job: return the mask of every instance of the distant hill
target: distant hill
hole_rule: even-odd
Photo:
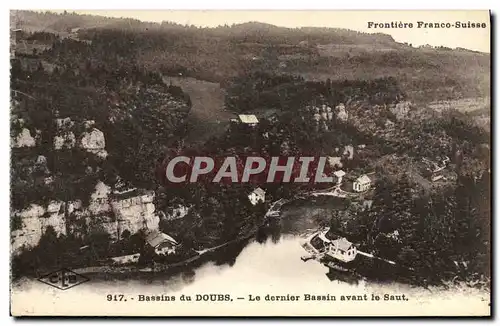
[[[231,37],[262,38],[267,41],[274,38],[279,39],[284,43],[291,36],[299,42],[305,40],[329,42],[344,42],[354,44],[372,43],[374,42],[383,44],[396,43],[390,35],[379,33],[375,34],[363,33],[347,29],[311,27],[293,28],[280,27],[270,24],[258,22],[251,22],[208,28],[199,28],[165,21],[161,23],[145,22],[130,18],[116,18],[94,15],[82,15],[71,13],[58,14],[51,12],[18,11],[13,11],[11,24],[30,31],[63,32],[69,32],[73,29],[78,28],[86,29],[93,28],[123,28],[161,30],[177,29],[204,30],[203,36],[222,36]]]
[[[125,57],[149,69],[159,71],[166,75],[175,75],[179,73],[196,78],[224,84],[231,78],[257,71],[263,71],[272,73],[300,75],[307,80],[368,80],[387,77],[395,77],[412,100],[419,101],[444,100],[467,97],[490,97],[490,54],[473,51],[440,47],[425,47],[415,48],[408,44],[398,43],[389,35],[363,33],[345,29],[308,27],[300,28],[286,28],[258,22],[252,22],[208,28],[182,25],[170,22],[155,23],[126,18],[110,18],[99,16],[70,14],[40,13],[29,11],[17,11],[12,17],[12,25],[27,31],[45,31],[58,33],[62,37],[71,36],[94,43],[96,48],[120,47]]]

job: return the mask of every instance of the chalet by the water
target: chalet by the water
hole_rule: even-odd
[[[266,191],[259,187],[255,189],[248,195],[248,197],[249,199],[252,204],[252,205],[256,205],[260,202],[264,202],[265,200],[265,195]]]
[[[153,248],[157,255],[166,255],[170,254],[175,253],[178,244],[176,240],[170,236],[157,230],[153,230],[146,237],[146,243]]]

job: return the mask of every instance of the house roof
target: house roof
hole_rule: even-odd
[[[177,244],[177,241],[170,236],[157,230],[150,232],[146,237],[146,241],[151,247],[155,248],[159,245],[166,242],[169,242],[173,244]]]
[[[238,116],[241,122],[249,124],[258,123],[258,120],[256,116],[252,114],[250,115],[240,114]]]
[[[367,175],[363,175],[359,177],[355,180],[358,182],[363,184],[366,183],[370,183],[371,181],[371,180]]]
[[[112,197],[117,200],[123,200],[148,194],[153,194],[154,192],[150,190],[139,189],[135,188],[132,188],[122,192],[118,191],[112,193]]]
[[[265,190],[261,189],[263,188],[257,187],[259,188],[254,189],[252,192],[256,194],[261,196],[265,195]]]
[[[352,246],[352,243],[350,242],[345,238],[341,238],[333,241],[332,242],[338,249],[346,251]]]
[[[342,170],[337,170],[339,171],[335,171],[334,174],[335,176],[339,178],[345,176],[346,174],[347,173]]]

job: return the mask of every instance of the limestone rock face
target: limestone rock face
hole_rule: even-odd
[[[34,147],[36,144],[35,138],[31,136],[29,129],[25,128],[23,128],[21,132],[13,139],[11,146],[14,148],[30,147]]]
[[[109,197],[108,197],[111,192],[110,187],[103,183],[104,182],[99,181],[95,187],[95,191],[91,195],[91,199],[88,208],[91,214],[95,215],[108,213],[110,211],[111,207],[109,203]]]
[[[336,115],[339,120],[344,121],[344,122],[348,120],[348,113],[346,109],[344,104],[342,103],[340,103],[340,104],[336,106]]]
[[[47,163],[47,158],[45,156],[41,155],[40,155],[37,157],[36,164],[43,165],[45,166]]]
[[[70,119],[72,118],[67,117],[67,118],[56,119],[56,124],[58,129],[61,130],[67,130],[73,127],[74,126],[74,122]]]
[[[83,126],[86,131],[76,138],[74,131],[75,122],[68,117],[66,118],[57,119],[56,122],[58,133],[54,138],[53,143],[56,150],[75,148],[77,142],[77,138],[79,139],[78,146],[88,152],[98,156],[104,160],[108,154],[105,149],[105,140],[104,133],[98,129],[94,127],[96,121],[92,120],[83,121]]]
[[[50,201],[46,208],[35,204],[33,204],[24,210],[12,212],[16,217],[21,219],[21,228],[12,232],[11,233],[11,252],[14,256],[18,254],[24,249],[30,249],[38,245],[42,236],[47,230],[51,226],[57,235],[66,234],[66,221],[64,212],[61,209],[63,202],[59,201]]]
[[[89,132],[84,132],[80,141],[80,147],[102,158],[106,158],[108,154],[105,148],[105,140],[104,133],[98,129],[94,128]]]
[[[132,234],[133,234],[144,228],[146,229],[153,230],[157,229],[159,224],[159,218],[155,213],[155,207],[153,203],[154,193],[149,192],[145,194],[134,195],[130,197],[112,201],[112,205],[113,211],[119,223],[120,232],[127,230]]]
[[[23,210],[18,213],[19,216],[24,219],[27,218],[31,218],[38,217],[44,215],[45,211],[45,210],[42,206],[34,204],[30,204],[29,208]]]
[[[93,232],[103,232],[109,235],[112,241],[120,239],[125,231],[134,234],[144,229],[157,230],[159,226],[159,217],[155,214],[154,191],[131,189],[121,192],[117,192],[100,180],[96,185],[94,191],[90,196],[90,201],[88,205],[83,205],[81,200],[67,202],[51,201],[45,206],[33,204],[21,211],[12,212],[22,222],[19,229],[11,232],[11,254],[18,255],[25,249],[31,249],[37,245],[49,226],[53,228],[56,234],[72,234],[78,237],[83,237]]]
[[[344,147],[344,150],[343,155],[348,158],[346,159],[352,160],[354,156],[354,147],[352,145],[348,145]]]
[[[54,137],[54,149],[58,150],[74,148],[74,147],[76,143],[76,139],[74,133],[69,131],[70,132],[65,132],[59,135]]]
[[[88,120],[84,122],[84,127],[87,129],[94,127],[95,123],[95,120]]]

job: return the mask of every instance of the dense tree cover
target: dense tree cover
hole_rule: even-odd
[[[390,77],[371,80],[355,80],[333,81],[329,79],[323,82],[304,81],[304,77],[288,75],[274,75],[267,73],[257,72],[253,74],[241,76],[230,81],[227,86],[226,106],[232,110],[242,112],[250,112],[260,109],[276,108],[282,110],[297,110],[313,102],[320,102],[319,98],[333,106],[339,103],[344,103],[348,101],[365,100],[372,104],[392,103],[405,97],[395,78]]]
[[[413,192],[414,187],[405,178],[394,184],[381,181],[377,186],[374,208],[370,213],[377,222],[372,226],[370,237],[373,241],[377,254],[395,260],[412,271],[412,275],[422,281],[422,277],[428,282],[437,282],[457,276],[467,279],[477,279],[478,275],[489,276],[490,246],[489,232],[490,228],[489,174],[485,173],[477,182],[461,179],[456,187],[451,187],[442,192],[427,196]],[[386,237],[392,230],[398,230],[399,236],[397,240]],[[465,269],[462,265],[463,261],[468,265]]]
[[[255,233],[258,227],[263,224],[263,218],[266,212],[265,205],[261,203],[255,206],[250,203],[247,197],[254,188],[250,185],[220,184],[211,184],[198,183],[185,185],[174,188],[168,187],[159,193],[158,209],[177,203],[190,207],[188,215],[179,220],[165,220],[161,222],[160,228],[170,234],[174,234],[185,246],[198,249],[207,248],[250,236]]]
[[[255,74],[235,79],[230,87],[227,102],[236,111],[261,113],[278,109],[275,123],[263,119],[258,127],[260,133],[270,134],[261,147],[273,153],[280,153],[282,143],[288,141],[291,153],[305,153],[309,151],[331,156],[334,148],[349,144],[367,144],[373,148],[364,159],[357,154],[353,160],[342,160],[344,171],[362,171],[387,154],[397,154],[417,163],[423,158],[433,158],[437,156],[449,156],[453,163],[452,171],[457,174],[457,179],[445,187],[427,191],[409,177],[415,171],[404,171],[404,166],[393,166],[398,174],[384,179],[384,172],[380,172],[382,177],[375,186],[374,205],[371,211],[361,211],[353,206],[332,216],[331,225],[335,233],[342,234],[359,245],[362,250],[372,252],[378,256],[396,261],[399,267],[395,269],[386,264],[363,261],[359,262],[359,268],[371,276],[378,273],[387,277],[398,273],[420,284],[435,283],[458,276],[462,280],[476,280],[484,276],[489,276],[490,184],[490,175],[488,171],[490,165],[489,134],[481,128],[476,127],[468,115],[452,110],[440,112],[430,111],[412,106],[409,119],[398,120],[387,106],[405,97],[397,82],[392,79],[369,81],[346,82],[341,86],[329,81],[315,83],[316,88],[306,89],[306,83],[299,77],[284,75]],[[346,102],[351,121],[344,123],[335,119],[328,123],[329,130],[316,130],[309,112],[303,108],[308,105],[334,104],[341,101]],[[284,98],[282,91],[284,85],[298,85],[290,96]],[[250,146],[255,143],[248,135],[237,140]],[[388,119],[396,122],[396,127],[387,131],[384,124]],[[286,99],[285,105],[281,106],[280,100]]]
[[[69,39],[61,40],[55,38],[51,49],[30,58],[19,56],[11,61],[11,93],[12,97],[11,130],[12,136],[17,135],[22,128],[19,121],[34,135],[39,131],[39,144],[33,149],[14,149],[12,157],[12,206],[18,209],[35,202],[43,202],[48,198],[66,200],[78,198],[87,199],[97,179],[112,181],[116,174],[139,187],[152,188],[156,185],[154,170],[157,160],[168,146],[180,138],[184,137],[185,129],[184,121],[190,108],[190,98],[178,87],[164,84],[161,75],[118,59],[119,55],[109,49],[99,57],[90,53],[88,44]],[[83,121],[95,120],[95,127],[104,133],[109,156],[104,162],[78,148],[58,151],[54,149],[53,139],[58,133],[56,119],[70,118],[75,124],[71,131],[78,137],[83,131]],[[37,154],[46,156],[48,168],[55,180],[52,184],[45,185],[41,174],[41,182],[32,181],[30,176],[22,171],[29,171]],[[52,65],[52,69],[44,68],[46,61]],[[25,62],[35,62],[34,69]]]
[[[50,30],[65,36],[71,28],[81,28],[75,34],[79,38],[92,42],[92,48],[102,50],[112,47],[126,60],[132,60],[141,66],[171,74],[181,73],[210,81],[224,82],[233,77],[257,71],[294,73],[302,76],[307,80],[323,80],[327,78],[338,81],[363,79],[367,80],[392,76],[402,83],[411,98],[428,101],[432,99],[483,96],[489,96],[489,84],[490,56],[486,54],[463,50],[421,49],[398,43],[386,34],[370,34],[341,29],[325,28],[286,28],[254,22],[213,28],[200,28],[167,22],[159,24],[131,19],[117,19],[86,15],[23,12],[19,13],[20,28],[26,25],[28,30]]]

